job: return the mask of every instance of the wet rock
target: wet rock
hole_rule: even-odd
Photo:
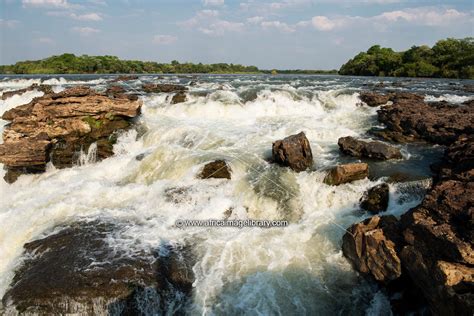
[[[50,94],[34,99],[28,104],[22,105],[5,112],[1,118],[12,122],[6,127],[3,135],[4,143],[0,145],[0,162],[4,164],[8,170],[6,177],[8,181],[14,180],[22,171],[35,170],[44,170],[46,163],[51,160],[55,166],[60,168],[71,166],[76,162],[81,150],[87,151],[94,142],[97,146],[97,158],[102,159],[113,155],[112,146],[115,141],[115,133],[120,130],[128,128],[130,124],[129,119],[139,115],[141,105],[140,101],[131,101],[126,98],[111,98],[97,93],[86,87],[75,87],[56,94]],[[10,170],[14,173],[14,177],[8,174]]]
[[[364,195],[362,199],[360,204],[361,208],[375,214],[377,213],[386,211],[388,206],[389,198],[389,187],[387,183],[383,183],[369,189]]]
[[[400,228],[397,219],[393,216],[374,216],[360,223],[352,225],[343,236],[342,250],[345,257],[348,258],[356,270],[366,275],[372,276],[376,280],[386,284],[400,277],[402,272],[401,261],[397,254],[397,249],[400,237]]]
[[[368,106],[373,107],[379,106],[385,104],[390,100],[391,96],[390,94],[381,94],[373,92],[367,91],[363,91],[365,92],[361,92],[359,96],[360,100],[367,104]]]
[[[173,104],[182,103],[186,101],[187,97],[186,98],[186,93],[182,92],[178,92],[172,97],[171,104]]]
[[[182,85],[170,84],[143,84],[142,87],[143,91],[147,93],[167,93],[185,91],[188,89],[186,87]]]
[[[330,170],[324,179],[324,183],[331,185],[338,185],[354,181],[363,179],[368,177],[369,169],[367,163],[351,163],[349,164],[345,164],[337,166]]]
[[[231,170],[230,168],[224,160],[216,160],[205,165],[199,176],[202,179],[216,178],[220,178],[231,179]]]
[[[295,171],[300,172],[305,170],[313,165],[313,158],[311,148],[309,142],[303,131],[298,134],[292,135],[287,137],[282,140],[279,140],[273,143],[272,150],[272,157],[273,161],[283,166],[289,167]]]
[[[338,143],[340,150],[345,154],[356,157],[363,158],[368,158],[382,160],[397,159],[401,159],[402,157],[400,150],[396,147],[377,141],[373,141],[367,142],[359,140],[349,136],[345,137],[339,138]]]
[[[134,75],[120,75],[112,80],[111,82],[129,81],[136,80],[138,79],[138,76]]]
[[[125,94],[126,90],[121,86],[115,85],[113,85],[106,88],[105,94],[110,97],[121,96],[122,96]]]
[[[409,141],[418,140],[422,140],[438,144],[448,145],[454,142],[460,135],[467,134],[472,134],[474,130],[474,104],[469,104],[462,106],[456,106],[441,104],[434,104],[430,105],[423,101],[423,97],[415,94],[405,93],[397,93],[392,98],[393,104],[384,106],[378,110],[378,118],[380,122],[385,124],[387,128],[387,132],[376,133],[380,136],[390,140],[405,140]]]
[[[146,250],[130,251],[109,245],[108,240],[120,234],[120,225],[96,221],[74,223],[47,237],[25,244],[24,260],[16,272],[13,280],[2,301],[8,313],[51,315],[78,314],[85,315],[105,315],[109,314],[120,315],[127,312],[134,315],[153,314],[162,314],[167,311],[179,312],[184,306],[192,288],[193,277],[191,257],[184,248],[167,247],[161,251],[162,255]]]
[[[45,94],[50,94],[54,93],[50,85],[39,84],[34,83],[29,87],[13,91],[9,91],[3,92],[2,96],[2,100],[6,100],[6,99],[11,97],[14,95],[18,94],[22,94],[29,91],[36,90],[43,92]]]

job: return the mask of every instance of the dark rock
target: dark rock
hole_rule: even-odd
[[[430,105],[424,102],[423,97],[414,94],[406,93],[397,93],[392,98],[393,104],[384,106],[378,110],[378,118],[380,122],[385,124],[387,128],[387,133],[378,133],[379,136],[392,140],[421,140],[444,145],[448,145],[454,142],[460,135],[467,134],[472,134],[474,130],[474,105],[470,104],[462,106],[457,106],[438,104]]]
[[[372,276],[376,280],[386,284],[400,277],[402,270],[401,261],[397,254],[397,250],[400,237],[400,229],[399,224],[395,217],[391,215],[389,216],[374,216],[360,223],[352,225],[343,236],[342,250],[345,257],[348,258],[356,270],[366,275]]]
[[[2,96],[2,100],[6,100],[6,99],[11,97],[14,95],[18,94],[22,94],[29,91],[36,90],[43,92],[45,94],[50,94],[54,93],[50,85],[46,85],[42,84],[39,85],[35,83],[29,87],[18,90],[12,91],[3,92]]]
[[[136,80],[138,79],[138,76],[134,75],[120,75],[112,80],[111,82],[129,81]]]
[[[389,199],[389,187],[387,183],[383,183],[369,189],[364,195],[362,199],[360,204],[361,208],[375,214],[385,211],[387,210]]]
[[[216,160],[205,165],[199,177],[202,179],[216,178],[220,178],[231,179],[231,170],[230,168],[224,160]]]
[[[120,314],[127,312],[136,315],[144,315],[147,311],[152,314],[160,314],[173,309],[177,312],[184,307],[192,289],[193,275],[191,258],[184,249],[172,247],[160,252],[168,254],[159,256],[151,251],[143,250],[130,252],[109,245],[107,239],[120,233],[120,225],[95,221],[74,223],[47,237],[25,244],[24,261],[17,270],[10,287],[1,301],[9,313],[51,315],[78,314],[84,315],[99,314]]]
[[[186,100],[186,93],[182,92],[178,92],[172,97],[171,104],[175,104],[185,102]]]
[[[363,158],[367,158],[383,160],[394,159],[401,159],[402,157],[400,150],[397,147],[391,146],[382,142],[376,141],[367,142],[358,140],[352,137],[349,136],[345,137],[339,138],[338,143],[340,150],[345,154],[356,157]]]
[[[34,99],[28,104],[22,105],[5,112],[1,118],[11,121],[3,133],[4,143],[0,145],[0,162],[4,164],[8,170],[12,169],[13,175],[6,174],[5,179],[9,181],[17,178],[20,172],[32,170],[36,173],[44,169],[47,162],[51,160],[55,166],[60,168],[70,166],[76,163],[81,150],[87,151],[91,144],[97,143],[97,158],[102,159],[113,155],[112,146],[115,140],[115,133],[119,130],[128,128],[130,124],[129,119],[139,115],[141,105],[140,101],[131,101],[125,98],[111,98],[97,93],[86,87],[75,87],[56,94],[50,94]]]
[[[281,140],[274,142],[272,148],[272,157],[273,161],[283,166],[289,167],[295,171],[300,172],[305,170],[313,165],[313,158],[311,148],[309,142],[303,131],[298,134],[289,136]]]
[[[144,92],[151,93],[167,93],[185,91],[188,89],[185,86],[173,84],[143,84],[142,88]]]
[[[354,181],[363,179],[368,177],[369,169],[367,163],[351,163],[349,164],[345,164],[337,166],[330,170],[324,179],[324,183],[331,185],[338,185]]]
[[[385,104],[390,100],[391,96],[390,94],[381,94],[373,92],[365,91],[361,92],[359,96],[360,100],[367,104],[368,106],[373,107],[379,106]]]

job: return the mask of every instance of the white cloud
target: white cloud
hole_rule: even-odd
[[[253,16],[255,17],[247,18],[247,22],[251,24],[257,24],[263,21],[264,19],[264,17],[260,16]]]
[[[197,12],[195,16],[189,19],[182,22],[178,22],[177,24],[185,28],[192,29],[196,29],[202,33],[207,35],[214,36],[220,36],[227,32],[237,32],[242,31],[244,27],[244,23],[239,22],[235,22],[229,21],[219,18],[219,11],[215,10],[202,10]]]
[[[295,29],[287,24],[283,22],[277,21],[265,21],[261,23],[261,26],[265,29],[272,29],[270,28],[276,29],[284,33],[291,33],[295,31]]]
[[[204,0],[202,1],[205,6],[219,6],[224,5],[225,0]]]
[[[244,25],[243,23],[227,21],[225,20],[218,20],[206,27],[200,27],[198,30],[207,35],[214,36],[222,36],[224,33],[229,32],[239,32],[243,30]]]
[[[0,19],[0,27],[3,27],[12,29],[16,27],[20,22],[16,20],[8,20]]]
[[[340,27],[344,26],[347,22],[345,21],[348,19],[343,18],[329,19],[328,17],[324,16],[316,16],[312,18],[311,22],[314,27],[319,30],[324,31],[329,31],[334,29]]]
[[[90,27],[73,27],[72,30],[73,31],[77,33],[82,36],[87,36],[100,32],[100,30]]]
[[[155,35],[153,38],[153,43],[160,45],[167,45],[172,44],[176,42],[178,38],[176,36],[166,35]]]
[[[70,8],[73,6],[66,0],[22,0],[22,3],[23,7],[37,7],[56,8]]]
[[[101,14],[97,13],[91,13],[81,14],[71,13],[63,11],[51,11],[46,13],[46,14],[50,16],[67,17],[77,20],[84,21],[100,21],[103,19],[102,18]]]

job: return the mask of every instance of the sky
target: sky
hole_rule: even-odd
[[[431,1],[427,0],[182,0],[0,0],[0,64],[11,64],[21,60],[34,60],[65,53],[96,55],[113,55],[125,59],[145,60],[163,62],[171,61],[213,63],[224,62],[258,66],[262,69],[337,69],[351,57],[375,44],[399,50],[404,50],[414,45],[433,45],[436,41],[449,37],[462,38],[474,35],[474,0]]]

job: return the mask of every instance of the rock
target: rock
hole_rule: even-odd
[[[185,102],[186,100],[186,93],[182,92],[178,92],[172,97],[171,104],[175,104]]]
[[[361,92],[359,96],[360,100],[367,104],[368,106],[373,107],[379,106],[385,104],[390,100],[391,96],[390,94],[379,94],[374,92],[364,91],[365,92]]]
[[[87,151],[92,143],[97,143],[97,158],[102,159],[113,155],[112,146],[115,140],[114,133],[119,130],[128,128],[130,124],[129,119],[136,116],[140,113],[141,101],[132,101],[126,98],[111,98],[97,93],[86,87],[75,87],[56,94],[50,94],[34,99],[28,104],[22,105],[5,112],[1,118],[12,122],[5,128],[3,135],[4,143],[0,145],[0,162],[4,164],[8,171],[5,179],[11,181],[16,179],[23,171],[28,174],[30,170],[37,172],[44,171],[46,163],[51,160],[55,166],[60,168],[71,166],[76,162],[81,150]],[[9,174],[10,170],[13,174]]]
[[[273,161],[283,166],[289,167],[295,171],[300,172],[305,170],[313,165],[313,158],[311,148],[309,142],[303,131],[298,134],[292,135],[287,137],[282,140],[278,140],[273,143],[272,150],[272,157]]]
[[[352,225],[343,236],[342,250],[345,257],[347,257],[356,270],[366,275],[372,276],[376,280],[386,284],[400,277],[402,270],[401,261],[397,254],[397,243],[399,243],[399,224],[395,217],[391,215],[389,216],[374,216],[360,223]]]
[[[116,95],[123,95],[126,91],[122,86],[114,85],[107,87],[105,94],[110,97],[114,97]]]
[[[185,91],[188,89],[185,86],[172,84],[144,84],[143,83],[142,88],[146,93],[167,93]]]
[[[70,314],[95,315],[122,314],[126,311],[133,315],[162,314],[169,310],[180,311],[190,294],[194,279],[190,253],[183,248],[162,246],[166,255],[158,255],[158,251],[142,250],[127,251],[128,249],[109,245],[108,239],[117,237],[121,230],[121,226],[117,224],[94,221],[88,222],[77,222],[62,228],[55,229],[53,235],[25,244],[24,259],[16,271],[12,283],[2,299],[3,304],[8,314],[19,314],[60,315]]]
[[[138,79],[138,76],[134,75],[120,75],[112,80],[111,82],[129,81],[136,80]]]
[[[9,91],[3,92],[2,96],[2,100],[6,100],[6,99],[11,97],[14,95],[18,94],[22,94],[29,91],[36,90],[43,92],[45,94],[52,94],[53,92],[51,86],[49,85],[38,84],[34,83],[29,87],[18,90],[13,91]]]
[[[340,150],[345,154],[356,157],[363,158],[368,158],[382,160],[397,159],[401,159],[402,157],[400,150],[396,147],[377,141],[373,141],[367,142],[358,140],[350,136],[339,138],[338,143]]]
[[[408,93],[397,93],[392,98],[393,104],[384,106],[378,110],[378,118],[380,122],[385,124],[387,129],[387,133],[376,133],[380,136],[390,140],[422,140],[438,144],[448,145],[454,142],[459,136],[464,134],[468,135],[473,133],[474,129],[474,104],[469,104],[462,106],[456,106],[441,104],[434,104],[430,105],[425,102],[421,96]]]
[[[375,214],[386,211],[388,206],[389,198],[389,187],[387,183],[383,183],[369,189],[364,195],[362,199],[360,204],[361,208]]]
[[[352,163],[348,164],[345,164],[337,166],[330,170],[324,179],[324,183],[331,185],[338,185],[354,181],[363,179],[368,177],[368,173],[369,169],[367,163]]]
[[[231,170],[230,168],[224,160],[216,160],[205,165],[199,176],[202,179],[216,178],[220,178],[231,179]]]

